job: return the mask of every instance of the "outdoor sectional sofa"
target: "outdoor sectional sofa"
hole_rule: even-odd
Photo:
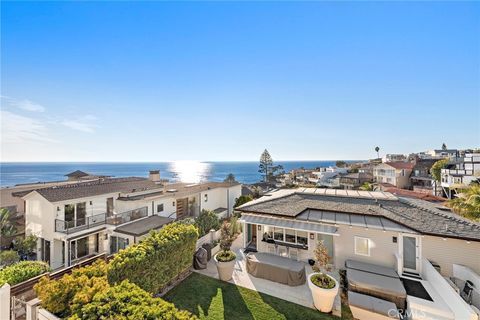
[[[353,260],[347,260],[345,264],[347,271],[348,288],[349,292],[357,293],[352,295],[354,300],[352,306],[364,309],[375,314],[381,314],[385,315],[385,308],[390,309],[406,310],[407,293],[398,275],[394,269]]]

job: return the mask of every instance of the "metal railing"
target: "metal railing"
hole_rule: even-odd
[[[87,218],[78,219],[70,221],[66,221],[58,219],[55,219],[55,231],[65,233],[67,234],[87,229],[107,223],[106,222],[106,213],[90,216],[85,217]]]
[[[148,216],[148,207],[143,207],[141,208],[127,211],[122,213],[110,215],[104,213],[86,217],[87,218],[78,219],[70,221],[66,221],[58,219],[55,219],[55,231],[58,232],[69,234],[105,224],[118,225],[137,220]]]
[[[141,208],[132,210],[124,212],[119,214],[115,214],[106,218],[106,223],[108,224],[115,225],[119,225],[128,222],[134,221],[138,219],[143,218],[148,216],[148,207],[143,207]]]

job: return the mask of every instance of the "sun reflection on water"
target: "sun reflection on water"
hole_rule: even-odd
[[[197,161],[176,161],[171,163],[170,170],[173,174],[175,178],[182,182],[191,183],[198,183],[207,179],[211,164],[206,163]]]

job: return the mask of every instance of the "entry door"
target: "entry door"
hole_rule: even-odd
[[[419,270],[420,255],[419,248],[419,238],[414,236],[403,236],[403,268],[405,271],[416,272],[416,274]]]

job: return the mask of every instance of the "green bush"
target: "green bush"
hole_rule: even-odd
[[[196,317],[188,312],[176,309],[174,305],[159,298],[154,298],[136,285],[125,280],[118,285],[111,287],[107,287],[107,289],[95,294],[90,302],[81,307],[80,311],[69,318],[72,320],[120,319],[166,319],[170,320],[179,319],[183,320],[190,319],[196,319]]]
[[[108,274],[108,280],[110,284],[119,283],[127,279],[136,284],[143,289],[153,294],[158,293],[179,275],[190,268],[192,264],[196,243],[198,236],[197,228],[192,225],[181,223],[172,223],[155,232],[151,232],[150,235],[139,243],[126,248],[114,256],[110,263]]]
[[[201,237],[207,234],[211,229],[218,230],[220,226],[220,222],[218,217],[216,213],[212,211],[206,210],[202,210],[202,211],[199,216],[195,219],[195,226],[198,228],[199,232],[199,237]]]
[[[240,206],[248,202],[253,200],[253,196],[251,195],[241,195],[240,197],[235,200],[234,208],[235,206],[235,208]]]
[[[78,312],[86,303],[89,303],[95,294],[109,287],[106,277],[107,271],[107,264],[102,260],[97,260],[92,265],[81,268],[74,268],[70,274],[66,274],[61,278],[57,280],[51,280],[44,276],[34,288],[38,297],[42,300],[42,306],[49,311],[61,317],[67,317]]]
[[[42,274],[50,271],[48,264],[38,261],[23,261],[4,268],[0,270],[0,286],[6,283],[13,285],[17,284]]]
[[[44,276],[34,288],[38,296],[42,301],[42,306],[49,311],[60,317],[74,320],[87,319],[187,319],[195,319],[189,312],[177,310],[174,305],[158,298],[153,298],[150,294],[126,280],[116,286],[110,286],[106,277],[109,266],[102,260],[97,260],[93,265],[75,269],[70,273],[57,280],[51,280]]]
[[[219,251],[216,255],[216,257],[217,261],[222,262],[228,262],[236,259],[236,255],[233,251],[229,250],[227,251]]]
[[[20,256],[19,255],[16,251],[12,250],[5,250],[0,252],[0,266],[8,266],[13,264],[19,261],[20,260]]]

